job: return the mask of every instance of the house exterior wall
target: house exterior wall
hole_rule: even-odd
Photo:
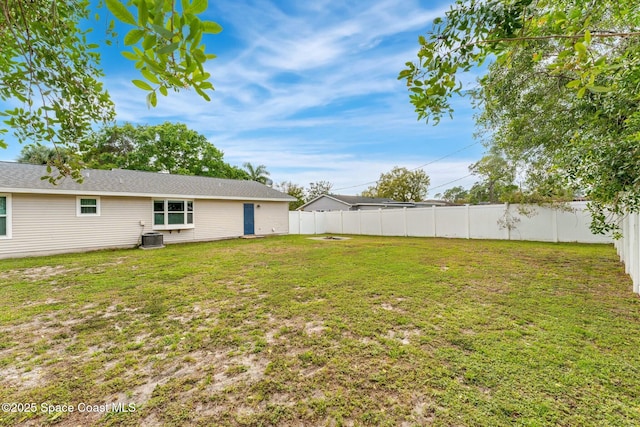
[[[119,197],[100,197],[100,216],[77,216],[76,209],[77,203],[75,195],[38,195],[13,193],[12,198],[12,239],[0,240],[0,258],[100,249],[106,247],[132,247],[138,244],[144,228],[140,224],[140,219],[150,225],[152,220],[151,203],[147,198],[142,204],[140,199]]]
[[[331,211],[342,210],[346,211],[350,209],[350,206],[341,202],[331,199],[327,197],[322,197],[306,205],[303,210],[308,212],[315,211]]]
[[[256,235],[288,234],[289,230],[289,207],[287,202],[261,202],[255,203],[256,207],[255,212],[255,231]]]
[[[13,194],[11,198],[11,239],[0,239],[0,258],[42,255],[57,253],[74,252],[120,247],[135,247],[141,243],[141,234],[149,232],[162,232],[164,243],[214,240],[243,236],[243,201],[194,199],[194,227],[180,230],[153,230],[153,197],[100,197],[100,214],[96,216],[77,216],[77,195]],[[287,234],[289,229],[288,202],[249,202],[262,207],[255,209],[255,231],[257,235]]]

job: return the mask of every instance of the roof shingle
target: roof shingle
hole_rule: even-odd
[[[55,185],[41,178],[47,175],[46,166],[6,162],[0,162],[0,191],[19,191],[39,193],[82,194],[110,194],[124,196],[142,195],[193,198],[199,197],[204,198],[287,201],[294,201],[293,197],[254,181],[215,178],[117,169],[110,170],[82,169],[83,182],[79,183],[68,177],[63,178]]]

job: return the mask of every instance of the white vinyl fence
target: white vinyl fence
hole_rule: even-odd
[[[640,214],[636,213],[630,214],[623,218],[622,223],[622,233],[623,237],[615,242],[615,246],[621,259],[624,263],[626,272],[630,275],[633,281],[633,291],[640,294]]]
[[[584,202],[575,202],[570,204],[571,210],[567,211],[536,206],[525,206],[526,216],[516,204],[514,205],[444,206],[425,208],[411,208],[376,210],[314,212],[290,211],[289,234],[342,234],[394,236],[437,237],[480,239],[526,240],[556,242],[610,243],[614,242],[609,236],[595,235],[589,231],[590,215]]]
[[[296,211],[290,212],[289,223],[289,234],[339,234],[457,238],[478,239],[529,240],[534,241],[597,243],[614,243],[627,272],[632,277],[634,293],[640,293],[640,213],[629,214],[622,221],[622,238],[614,241],[611,237],[591,234],[589,227],[591,217],[585,202],[572,202],[568,211],[528,205],[525,210],[531,213],[526,215],[521,214],[518,206],[496,205],[443,207],[353,211],[309,212]]]

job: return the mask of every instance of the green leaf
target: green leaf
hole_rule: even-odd
[[[116,18],[122,22],[135,26],[137,25],[136,21],[134,17],[128,9],[118,0],[105,0],[106,5],[108,9]]]
[[[188,10],[190,13],[195,14],[199,14],[207,10],[208,6],[208,1],[206,0],[193,0]]]
[[[170,31],[160,25],[152,24],[151,26],[159,35],[168,40],[172,39],[174,34]]]
[[[580,86],[582,82],[580,79],[575,79],[577,80],[573,80],[567,83],[566,86],[568,88],[576,88]]]
[[[156,75],[148,70],[149,69],[142,69],[141,72],[142,75],[149,81],[155,84],[160,84],[160,82]]]
[[[147,7],[146,0],[139,0],[138,3],[138,23],[139,25],[144,27],[147,25],[148,21],[148,11]]]
[[[201,50],[197,49],[192,51],[193,58],[197,61],[201,63],[206,62],[206,55]]]
[[[157,105],[157,96],[155,91],[151,92],[150,92],[147,97],[147,102],[148,106],[151,105],[152,107],[156,107]]]
[[[587,88],[590,92],[595,93],[603,93],[610,92],[613,90],[609,87],[599,86],[592,85],[588,85]]]
[[[188,41],[194,38],[196,34],[198,34],[201,30],[201,22],[200,20],[196,18],[191,20],[189,25],[190,31],[186,39]]]
[[[589,30],[585,30],[584,39],[585,43],[590,44],[591,42],[591,34]]]
[[[216,34],[220,33],[223,29],[220,25],[215,22],[211,21],[203,21],[202,24],[202,30],[204,33],[211,34]]]
[[[179,46],[179,43],[176,42],[169,45],[164,46],[156,51],[159,54],[167,54],[171,53],[176,50]]]
[[[578,42],[574,44],[574,49],[580,54],[586,54],[587,52],[586,46],[581,42]]]
[[[128,32],[124,39],[124,42],[126,46],[135,44],[144,36],[145,32],[145,31],[138,29],[132,29],[132,30]]]
[[[159,91],[163,96],[167,96],[168,94],[168,92],[166,86],[163,85],[159,87]]]
[[[156,43],[157,39],[156,34],[146,35],[142,43],[142,47],[146,50],[151,49]]]
[[[131,52],[127,51],[124,51],[120,53],[126,58],[133,61],[138,61],[136,60],[140,59],[138,56]]]
[[[145,90],[149,91],[153,91],[153,88],[147,83],[141,80],[132,80],[132,83],[139,88]]]

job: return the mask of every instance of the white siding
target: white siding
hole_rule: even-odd
[[[347,211],[351,209],[349,205],[327,197],[322,197],[310,203],[303,210],[308,212],[315,211],[330,211],[343,210]]]
[[[109,197],[101,197],[101,216],[77,217],[76,212],[76,196],[12,194],[12,239],[0,241],[0,258],[63,252],[90,250],[108,247],[132,247],[138,244],[142,233],[147,227],[150,232],[150,227],[140,226],[140,220],[150,225],[152,219],[148,199]]]
[[[140,244],[142,233],[157,231],[153,229],[152,198],[140,197],[100,197],[100,216],[77,216],[76,196],[21,194],[13,193],[12,198],[12,239],[0,239],[0,258],[83,251],[117,247],[134,247]],[[194,200],[194,229],[161,231],[165,243],[211,240],[238,237],[243,234],[243,201]],[[252,202],[256,204],[255,215],[255,231],[257,235],[287,234],[289,229],[288,202]]]
[[[258,235],[287,234],[289,230],[289,216],[288,203],[276,202],[261,202],[255,204],[255,233]]]
[[[209,240],[233,237],[238,237],[243,235],[243,203],[232,201],[198,200],[194,207],[195,238],[199,240]]]

